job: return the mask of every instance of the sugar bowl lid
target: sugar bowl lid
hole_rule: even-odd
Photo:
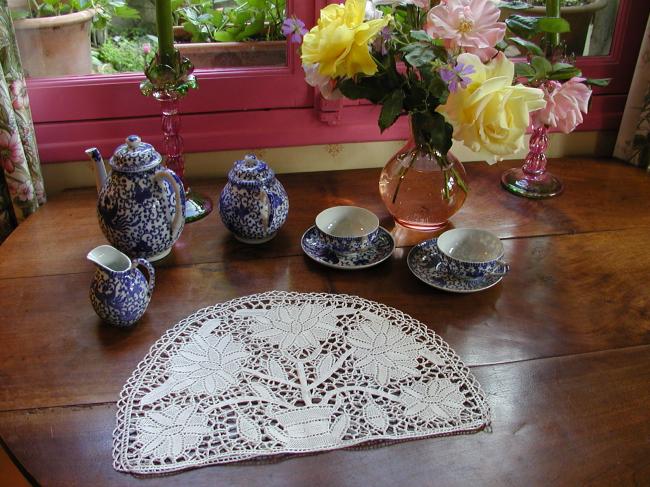
[[[152,145],[141,141],[140,137],[136,135],[131,135],[126,138],[125,143],[119,146],[115,151],[109,162],[112,168],[121,172],[138,172],[150,169],[160,164],[162,158]]]
[[[244,159],[236,161],[228,174],[229,181],[234,184],[253,187],[268,184],[275,176],[273,170],[263,161],[252,154],[247,154]]]

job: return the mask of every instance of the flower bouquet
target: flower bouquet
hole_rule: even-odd
[[[499,21],[499,9],[492,0],[346,0],[345,4],[331,4],[321,10],[319,22],[302,38],[301,55],[307,83],[319,89],[325,98],[366,99],[381,106],[379,125],[382,132],[393,125],[402,114],[410,117],[412,135],[405,147],[389,161],[380,178],[380,191],[389,211],[401,225],[426,231],[442,226],[463,204],[468,190],[463,167],[451,153],[452,138],[462,141],[472,150],[488,152],[490,161],[496,161],[523,148],[531,113],[545,108],[547,95],[542,80],[557,72],[567,73],[565,63],[550,64],[550,69],[526,77],[527,68],[518,68],[504,55],[506,23]],[[558,18],[543,17],[542,21],[530,22],[519,17],[514,33],[518,34],[512,44],[535,53],[542,52],[533,39],[535,34],[561,32],[566,22]],[[305,32],[295,18],[294,29],[286,29],[294,37]],[[535,67],[540,61],[529,57],[525,65]],[[566,118],[556,111],[557,118]]]

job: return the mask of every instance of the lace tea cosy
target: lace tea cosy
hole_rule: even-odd
[[[113,443],[114,468],[138,474],[157,474],[195,467],[286,454],[315,452],[375,442],[428,437],[480,430],[489,424],[489,409],[479,385],[468,369],[443,340],[423,324],[397,310],[378,303],[347,295],[274,292],[243,297],[199,311],[172,328],[155,344],[123,388],[118,405],[117,422]]]

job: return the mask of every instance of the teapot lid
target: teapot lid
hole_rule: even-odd
[[[273,170],[263,161],[252,154],[246,154],[244,159],[236,161],[228,174],[228,178],[231,183],[246,186],[259,186],[269,183],[275,176]]]
[[[140,137],[136,135],[131,135],[126,138],[125,143],[118,147],[109,162],[112,168],[120,172],[138,172],[150,169],[160,164],[162,158],[152,145],[141,141]]]

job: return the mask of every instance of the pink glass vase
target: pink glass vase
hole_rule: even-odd
[[[187,223],[196,221],[208,215],[212,210],[213,205],[211,199],[192,190],[185,179],[185,164],[183,150],[183,142],[180,133],[180,117],[179,108],[181,95],[176,91],[157,91],[152,94],[161,104],[163,141],[163,153],[166,166],[177,174],[183,183],[186,195],[185,214],[185,219]]]
[[[563,186],[559,179],[546,170],[547,163],[546,152],[548,145],[548,126],[542,124],[534,126],[529,145],[529,152],[521,168],[513,168],[503,173],[501,180],[503,187],[514,194],[524,197],[536,199],[547,198],[558,195],[563,191]]]
[[[391,158],[381,172],[379,186],[381,197],[389,212],[399,225],[419,231],[432,231],[442,228],[448,224],[448,219],[461,208],[466,198],[467,193],[465,169],[458,159],[450,152],[444,155],[427,144],[417,144],[413,134],[404,147]]]

